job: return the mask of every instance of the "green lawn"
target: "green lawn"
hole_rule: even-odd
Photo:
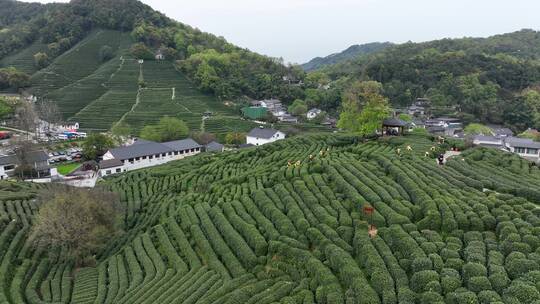
[[[57,168],[59,174],[64,175],[66,175],[72,172],[81,166],[81,164],[79,163],[64,163],[66,164],[62,164],[55,167]]]

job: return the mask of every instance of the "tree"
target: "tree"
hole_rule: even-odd
[[[154,59],[154,55],[150,49],[145,45],[142,43],[137,43],[133,45],[132,46],[130,50],[132,55],[137,59],[150,60]]]
[[[464,130],[465,134],[470,135],[493,135],[493,134],[492,130],[488,127],[482,124],[478,123],[470,123]]]
[[[205,145],[209,144],[211,142],[216,140],[216,136],[214,134],[206,132],[193,132],[191,136],[192,138],[200,144]]]
[[[4,119],[9,116],[13,114],[14,114],[15,110],[13,103],[9,102],[8,98],[0,97],[0,119]]]
[[[39,53],[34,54],[33,59],[34,57],[34,64],[36,68],[41,69],[46,67],[49,63],[49,56],[45,53],[41,52],[37,52]]]
[[[62,119],[62,115],[57,104],[51,101],[46,100],[42,99],[37,105],[38,111],[38,115],[43,121],[47,122],[47,130],[49,133],[51,124],[53,125],[61,123]]]
[[[186,138],[189,134],[189,128],[185,122],[177,118],[166,116],[161,118],[157,125],[152,125],[144,127],[140,134],[141,138],[145,139],[159,142],[163,142],[181,139]]]
[[[98,55],[101,62],[104,62],[109,60],[113,58],[114,57],[114,53],[112,48],[111,47],[107,45],[103,45],[100,49]]]
[[[122,122],[113,124],[112,128],[111,129],[111,133],[116,136],[125,138],[131,136],[133,132],[133,131],[130,125],[127,123],[123,121]]]
[[[388,117],[390,110],[388,104],[388,100],[382,96],[382,84],[372,81],[354,83],[349,89],[344,97],[341,114],[338,123],[338,127],[362,135],[368,135],[377,131],[381,126],[384,119]]]
[[[406,122],[412,122],[412,118],[411,115],[403,113],[399,114],[398,118]]]
[[[232,133],[227,133],[225,139],[226,143],[232,145],[239,145],[245,143],[246,137],[244,133],[234,132],[230,132]]]
[[[8,68],[0,68],[0,89],[13,89],[17,90],[20,88],[28,87],[30,84],[30,76],[27,74],[16,69],[17,68],[10,67]]]
[[[107,152],[107,150],[114,146],[114,143],[111,137],[110,137],[105,134],[99,133],[95,133],[89,135],[83,143],[82,145],[83,153],[84,157],[88,160],[96,160]]]
[[[23,130],[27,131],[27,140],[29,137],[31,132],[35,130],[37,124],[36,124],[38,117],[37,113],[35,111],[33,104],[28,102],[22,102],[16,110],[16,114],[18,125]]]
[[[322,123],[326,120],[328,116],[326,112],[325,111],[321,111],[315,118],[311,119],[310,123],[311,122],[316,124],[320,124]]]
[[[288,107],[288,111],[292,114],[297,116],[304,115],[306,112],[307,114],[308,108],[306,102],[302,100],[298,99],[296,99],[291,106]]]
[[[65,249],[67,254],[64,258],[75,259],[77,265],[82,266],[96,262],[89,259],[104,247],[107,241],[119,233],[118,219],[120,214],[117,203],[118,199],[114,194],[98,188],[91,190],[71,188],[65,187],[42,193],[38,200],[40,205],[35,224],[32,229],[31,238],[35,245],[48,249]]]
[[[13,148],[14,153],[17,160],[17,166],[15,170],[15,176],[21,180],[37,176],[37,173],[32,162],[31,153],[36,150],[36,148],[32,141],[19,138],[11,141],[10,143]]]

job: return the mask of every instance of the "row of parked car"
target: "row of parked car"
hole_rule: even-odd
[[[79,148],[69,148],[69,149],[62,151],[58,151],[50,152],[49,155],[49,163],[57,163],[67,161],[77,161],[82,159],[82,150]]]

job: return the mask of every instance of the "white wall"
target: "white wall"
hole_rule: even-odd
[[[116,167],[105,169],[100,169],[100,175],[103,176],[115,174],[120,173],[120,172],[116,172],[116,169],[121,169],[121,172],[123,172],[135,170],[164,164],[173,161],[178,160],[201,153],[200,147],[198,151],[190,152],[176,155],[168,153],[166,156],[161,156],[160,153],[158,158],[154,155],[152,159],[148,156],[144,160],[144,157],[140,157],[137,161],[136,157],[133,162],[129,162],[129,160],[124,160],[124,165],[120,167]],[[113,156],[108,152],[104,157],[104,161],[111,158],[105,158],[106,155]],[[106,174],[109,169],[111,172],[110,174]]]
[[[246,143],[258,146],[277,141],[278,140],[285,139],[286,135],[282,132],[277,131],[272,138],[268,139],[264,138],[260,138],[248,136],[246,138]]]

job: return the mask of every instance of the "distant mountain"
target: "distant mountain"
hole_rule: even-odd
[[[390,46],[393,46],[393,44],[389,42],[376,42],[372,43],[358,45],[354,45],[339,53],[337,53],[324,57],[317,57],[306,63],[301,66],[306,71],[310,71],[318,69],[322,67],[339,63],[353,59],[361,55],[372,54],[380,51]]]

